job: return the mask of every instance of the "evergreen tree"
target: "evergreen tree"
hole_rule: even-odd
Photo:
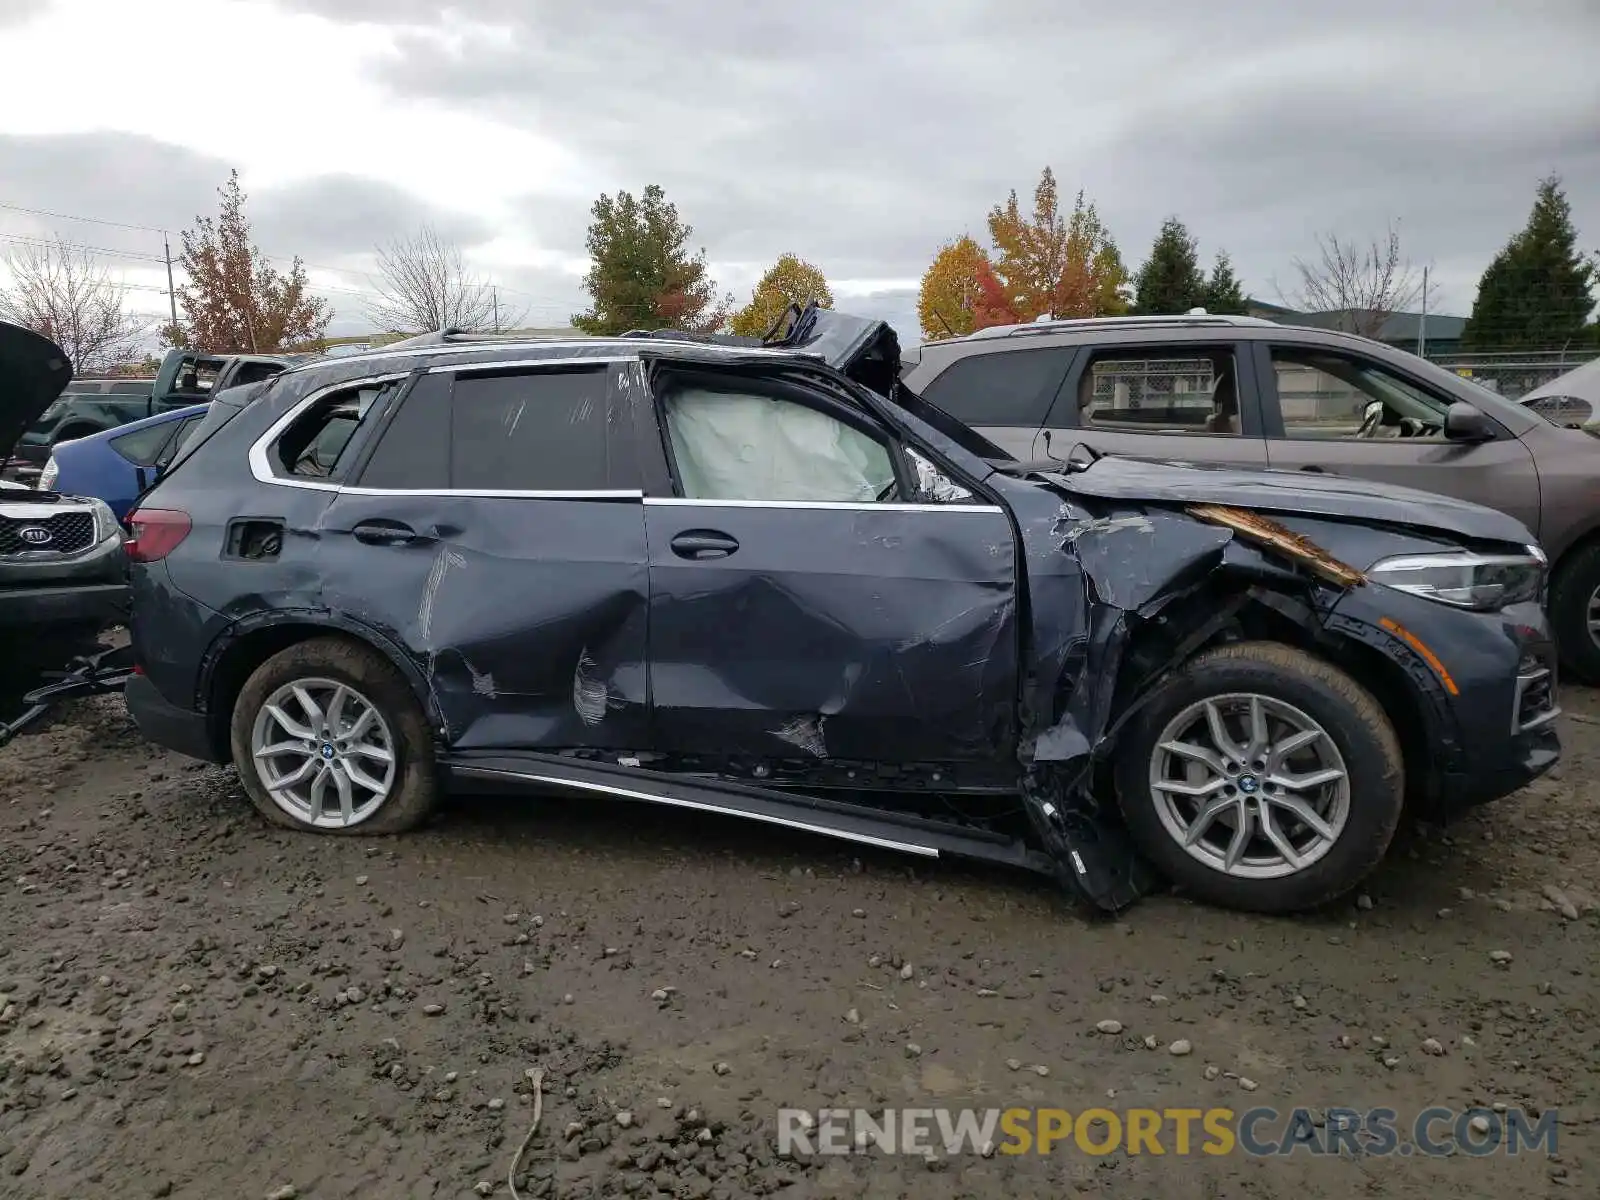
[[[1579,251],[1570,208],[1557,176],[1542,179],[1526,226],[1509,241],[1485,269],[1463,337],[1464,347],[1480,351],[1556,348],[1583,341],[1595,304],[1596,265]]]
[[[1230,259],[1226,252],[1219,252],[1216,257],[1210,277],[1205,286],[1204,306],[1208,313],[1226,315],[1242,315],[1246,313],[1247,303],[1239,282],[1233,272]]]
[[[651,185],[637,198],[623,190],[614,198],[603,194],[592,206],[593,221],[586,237],[592,265],[583,283],[594,301],[589,311],[573,316],[572,325],[588,334],[615,335],[634,329],[672,328],[691,332],[713,332],[728,320],[732,296],[718,300],[716,284],[709,278],[703,249],[694,255],[687,250],[693,227],[683,222],[659,185]]]
[[[1173,215],[1164,221],[1145,262],[1136,275],[1133,312],[1144,315],[1183,314],[1207,301],[1207,283],[1198,261],[1196,241],[1177,217]]]

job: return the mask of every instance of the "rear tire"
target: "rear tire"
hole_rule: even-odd
[[[343,638],[319,638],[296,644],[270,657],[250,675],[235,701],[230,724],[231,752],[245,790],[258,811],[272,823],[288,828],[339,835],[381,835],[403,832],[423,824],[435,808],[440,790],[433,739],[421,707],[403,675],[375,649]]]
[[[1394,729],[1374,697],[1343,671],[1294,647],[1272,642],[1241,642],[1203,652],[1157,689],[1122,735],[1115,765],[1118,798],[1125,821],[1141,850],[1171,881],[1203,900],[1226,907],[1279,914],[1317,907],[1355,888],[1381,860],[1397,828],[1404,804],[1404,765]],[[1226,736],[1219,740],[1212,734],[1214,716]]]
[[[1590,610],[1600,590],[1600,542],[1577,549],[1557,569],[1550,588],[1549,615],[1556,639],[1559,656],[1565,672],[1578,682],[1590,685],[1600,684],[1600,644],[1589,628]]]

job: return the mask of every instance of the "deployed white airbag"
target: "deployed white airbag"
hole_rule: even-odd
[[[668,429],[684,494],[688,498],[827,502],[874,501],[896,482],[889,452],[876,440],[829,415],[800,404],[761,395],[683,388],[670,393],[665,402]]]

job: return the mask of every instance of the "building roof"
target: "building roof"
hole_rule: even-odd
[[[1376,339],[1393,344],[1415,344],[1421,331],[1431,341],[1453,341],[1461,339],[1467,318],[1441,313],[1423,313],[1412,311],[1391,313],[1385,320]],[[1279,323],[1347,332],[1356,331],[1360,310],[1345,309],[1311,312],[1302,312],[1280,305],[1249,299],[1246,304],[1250,313]]]

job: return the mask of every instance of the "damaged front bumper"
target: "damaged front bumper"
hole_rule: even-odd
[[[1422,745],[1407,750],[1412,765],[1409,800],[1425,815],[1441,817],[1509,795],[1554,767],[1560,756],[1556,647],[1546,616],[1536,603],[1518,604],[1496,613],[1464,611],[1380,586],[1351,590],[1333,607],[1326,628],[1378,650],[1409,678]]]

